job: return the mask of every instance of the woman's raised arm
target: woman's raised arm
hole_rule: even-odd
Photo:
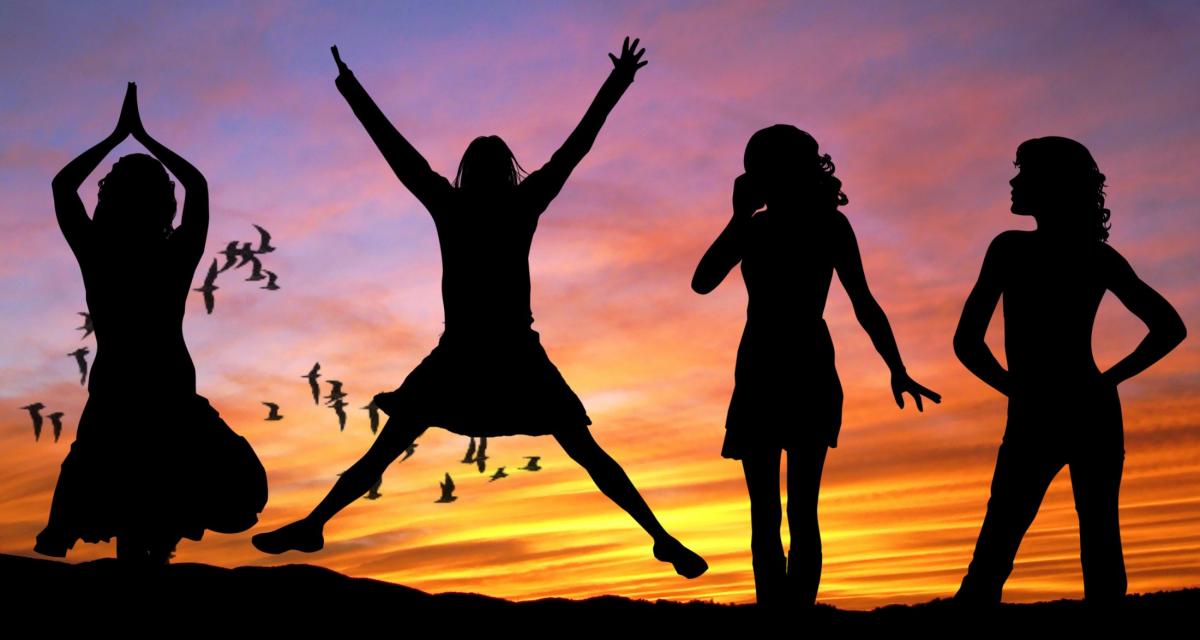
[[[445,178],[434,171],[426,160],[394,127],[341,59],[335,45],[332,52],[339,71],[335,83],[338,88],[396,175],[409,191],[431,212],[440,206],[444,197],[454,189]]]
[[[694,291],[703,295],[715,289],[744,256],[744,244],[752,216],[763,204],[762,198],[754,188],[750,178],[746,173],[735,178],[733,192],[733,215],[729,222],[704,255],[697,267],[691,285]]]
[[[566,140],[543,167],[530,174],[519,186],[526,203],[539,214],[546,209],[564,185],[572,171],[590,150],[608,115],[633,81],[637,70],[649,63],[640,59],[646,50],[635,51],[640,40],[631,41],[626,36],[620,58],[608,53],[614,65],[613,69],[579,123]]]
[[[156,158],[160,161],[169,172],[180,180],[185,191],[185,199],[181,211],[180,223],[172,235],[173,241],[179,244],[184,252],[193,258],[192,265],[198,262],[204,251],[209,223],[209,203],[207,182],[202,173],[191,164],[149,135],[142,124],[136,100],[136,86],[131,83],[130,92],[133,97],[131,102],[130,133],[140,143]]]
[[[97,168],[100,163],[130,132],[130,119],[136,112],[136,89],[134,83],[129,83],[117,126],[109,136],[68,163],[52,180],[52,189],[57,220],[68,243],[76,254],[86,240],[91,221],[87,214],[78,192],[84,180]]]

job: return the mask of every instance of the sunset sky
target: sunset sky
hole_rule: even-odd
[[[1192,334],[1174,353],[1120,388],[1126,431],[1121,520],[1130,593],[1200,586],[1200,222],[1200,5],[1193,3],[918,2],[522,3],[2,3],[0,11],[0,385],[0,536],[0,552],[30,557],[87,394],[68,351],[96,343],[75,330],[86,307],[79,269],[55,221],[49,181],[65,163],[112,132],[127,82],[137,81],[143,121],[150,133],[194,163],[207,177],[212,205],[207,250],[193,287],[228,240],[257,240],[252,222],[270,229],[279,250],[263,258],[283,289],[261,291],[244,270],[222,273],[213,314],[191,293],[184,328],[203,396],[252,444],[269,472],[270,502],[252,531],[181,542],[175,561],[234,566],[305,562],[430,591],[469,591],[513,599],[598,596],[753,601],[748,500],[740,463],[719,457],[747,295],[738,270],[708,297],[688,287],[696,263],[729,218],[731,190],[750,134],[773,123],[791,123],[811,133],[837,165],[871,289],[888,315],[910,375],[945,396],[941,405],[899,410],[891,398],[887,370],[835,282],[826,311],[846,396],[842,434],[825,467],[820,505],[825,564],[818,601],[858,609],[951,596],[964,573],[983,517],[1005,418],[1005,399],[968,373],[953,355],[950,338],[989,241],[1000,231],[1033,225],[1008,213],[1015,148],[1026,138],[1060,134],[1085,143],[1108,178],[1112,245],[1179,310]],[[641,37],[649,61],[613,112],[593,148],[541,220],[530,257],[534,322],[549,355],[587,407],[597,441],[623,465],[667,529],[709,561],[710,572],[690,582],[651,557],[651,541],[547,436],[494,439],[491,463],[512,468],[539,454],[545,469],[492,483],[460,461],[467,438],[430,428],[412,458],[386,471],[379,501],[359,500],[330,522],[321,553],[264,556],[249,537],[305,514],[373,440],[362,406],[378,391],[394,389],[435,345],[442,330],[438,237],[427,213],[398,182],[334,86],[332,43],[391,120],[442,174],[452,178],[466,144],[476,135],[500,134],[528,170],[541,166],[573,128],[607,76],[625,35]],[[1077,524],[1066,470],[1055,481],[1018,554],[1006,601],[1082,597]],[[1143,324],[1108,295],[1096,323],[1093,348],[1102,369],[1124,356],[1146,334]],[[330,409],[314,405],[302,375],[317,361],[326,377],[344,380],[352,411],[344,433]],[[39,401],[66,414],[64,439],[35,441],[24,405]],[[130,139],[80,189],[90,213],[99,181],[120,155],[142,150]],[[78,543],[67,557],[73,562],[114,555],[114,545]],[[444,472],[454,476],[460,498],[454,504],[434,504]],[[279,403],[284,421],[264,422],[263,400]],[[1003,361],[999,311],[988,340]]]

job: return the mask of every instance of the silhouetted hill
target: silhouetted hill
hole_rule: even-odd
[[[347,577],[331,570],[305,564],[230,569],[195,563],[180,563],[157,569],[130,570],[112,558],[75,564],[0,554],[4,591],[0,603],[7,626],[32,624],[50,633],[77,628],[91,632],[152,628],[164,636],[222,629],[232,633],[251,631],[312,630],[332,625],[385,629],[401,634],[438,625],[450,636],[527,635],[541,637],[569,629],[572,634],[619,630],[632,634],[651,629],[699,633],[738,629],[745,638],[790,635],[754,606],[702,602],[647,601],[608,596],[579,600],[556,598],[519,602],[466,593],[430,594],[400,585],[369,579]],[[799,633],[816,628],[855,631],[908,631],[928,635],[986,638],[1006,629],[1025,637],[1065,631],[1077,626],[1123,628],[1140,632],[1168,631],[1186,636],[1193,633],[1192,615],[1200,604],[1200,589],[1129,596],[1121,609],[1092,610],[1079,601],[1064,600],[1034,604],[1006,605],[989,612],[957,610],[949,600],[938,600],[915,606],[892,605],[871,611],[846,611],[822,604],[800,621],[787,614]]]

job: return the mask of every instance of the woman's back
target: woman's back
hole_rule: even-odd
[[[1098,240],[1055,237],[1043,232],[1009,231],[997,239],[1003,243],[998,271],[1002,287],[1006,355],[1009,371],[1015,380],[1033,384],[1098,378],[1100,373],[1092,354],[1092,330],[1100,303],[1104,295],[1116,252],[1108,245]]]
[[[836,259],[835,253],[839,245],[840,223],[848,224],[841,212],[774,210],[769,209],[750,217],[741,268],[749,299],[747,311],[747,330],[773,343],[785,342],[806,336],[822,319]]]
[[[195,369],[183,338],[182,324],[189,287],[196,264],[181,254],[172,238],[139,243],[133,249],[119,250],[109,245],[101,249],[98,241],[78,255],[85,286],[88,306],[93,322],[97,344],[89,386],[90,393],[114,391],[159,396],[189,396],[195,393]]]

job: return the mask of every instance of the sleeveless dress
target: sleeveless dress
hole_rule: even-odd
[[[247,440],[233,431],[203,396],[196,394],[195,371],[181,333],[184,306],[195,264],[183,264],[169,238],[156,247],[141,247],[135,256],[103,255],[97,243],[78,249],[97,347],[88,385],[89,396],[79,421],[75,440],[62,464],[46,528],[38,536],[39,547],[65,552],[78,540],[98,542],[125,535],[144,538],[200,540],[205,529],[226,533],[242,532],[254,525],[267,500],[267,473]]]
[[[486,206],[457,191],[446,198],[445,207],[428,207],[438,231],[443,267],[442,290],[446,328],[437,345],[394,391],[377,394],[374,402],[385,413],[468,436],[544,435],[592,424],[584,405],[548,357],[532,324],[528,256],[540,211],[522,206],[518,192],[509,200],[490,201]]]
[[[741,271],[748,293],[747,321],[738,350],[734,386],[726,420],[726,431],[721,456],[737,460],[756,450],[790,450],[795,447],[836,447],[841,424],[843,393],[835,367],[832,339],[822,316],[832,276],[835,255],[831,240],[838,224],[848,224],[841,212],[765,211],[752,216],[742,243]]]

